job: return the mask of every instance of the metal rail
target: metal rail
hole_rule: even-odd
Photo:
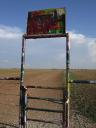
[[[20,80],[20,77],[0,77],[0,80]]]
[[[80,84],[78,83],[83,84],[96,84],[96,80],[72,80],[68,81],[71,83],[75,83]]]
[[[23,37],[25,39],[34,39],[47,38],[52,38],[65,37],[67,36],[66,32],[65,34],[42,34],[34,35],[30,35],[24,34]]]
[[[63,87],[50,87],[46,86],[48,87],[41,86],[29,85],[25,87],[29,88],[42,89],[50,89],[59,90],[63,90],[65,88]]]
[[[51,98],[47,98],[43,97],[45,98],[41,97],[28,97],[26,98],[30,99],[34,100],[32,99],[39,100],[43,100],[55,103],[59,104],[63,104],[63,99],[57,99]]]
[[[63,113],[64,111],[63,110],[59,110],[49,109],[35,108],[31,107],[27,107],[27,111],[28,110],[41,111],[48,112],[59,113]]]

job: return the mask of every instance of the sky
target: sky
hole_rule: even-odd
[[[65,7],[66,9],[66,24],[67,32],[69,32],[70,38],[70,43],[71,47],[70,54],[70,64],[71,68],[89,68],[96,69],[96,0],[34,0],[2,0],[0,2],[0,68],[20,68],[21,60],[21,51],[22,35],[27,32],[26,31],[27,15],[29,10],[30,11],[43,9],[50,8],[58,8]],[[65,40],[66,39],[62,38],[54,39],[42,39],[26,41],[26,56],[25,67],[28,68],[65,68],[66,63],[65,46]]]

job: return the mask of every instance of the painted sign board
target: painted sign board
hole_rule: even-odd
[[[57,8],[55,9],[50,9],[40,10],[36,11],[28,12],[27,27],[27,35],[31,35],[46,34],[61,34],[66,33],[65,18],[66,13],[65,12],[65,8]]]

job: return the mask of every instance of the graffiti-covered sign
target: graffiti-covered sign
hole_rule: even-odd
[[[65,33],[66,29],[65,31],[66,28],[65,23],[65,9],[63,8],[58,8],[56,9],[50,9],[40,10],[36,11],[28,12],[27,29],[27,35],[31,35],[46,34],[61,34]]]

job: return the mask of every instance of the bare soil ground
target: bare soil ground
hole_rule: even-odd
[[[19,114],[19,81],[7,80],[0,80],[0,119],[1,127],[3,128],[4,125],[8,124],[10,127],[10,125],[15,126],[13,125],[18,126],[18,124],[19,118],[18,120]],[[18,71],[16,70],[2,70],[4,69],[0,70],[0,77],[4,77],[6,76],[10,77],[14,77],[18,76]]]
[[[1,128],[4,128],[4,126],[11,127],[18,127],[19,125],[19,101],[19,81],[15,81],[9,80],[11,81],[5,80],[0,80],[0,118]],[[29,85],[45,86],[56,87],[64,86],[64,71],[62,70],[26,70],[25,73],[25,80],[24,82],[26,86]],[[76,118],[75,114],[76,112],[74,108],[75,108],[74,101],[74,97],[72,97],[72,103],[70,120],[70,128],[94,128],[96,127],[96,123],[94,122],[90,119],[81,114],[77,114],[78,118]],[[35,89],[28,89],[28,95],[31,96],[42,97],[63,98],[63,92],[59,90],[55,90]],[[37,118],[37,119],[61,121],[62,120],[62,116],[61,114],[49,113],[41,112],[31,111],[27,113],[28,118]],[[28,100],[28,106],[33,107],[40,108],[57,109],[61,109],[63,108],[62,105],[55,104],[45,101],[38,101],[37,103],[37,100]],[[81,79],[96,79],[96,70],[72,70],[72,74],[75,74],[76,78]],[[55,125],[42,123],[32,122],[28,122],[28,128],[60,128],[63,126],[59,125]],[[16,76],[20,75],[19,71],[15,69],[11,69],[13,70],[0,70],[0,77],[11,76]],[[87,89],[86,93],[92,95],[91,98],[93,99],[94,97],[94,103],[95,101],[96,97],[95,93],[93,96],[92,90],[93,92],[96,88],[92,87],[88,88],[90,89]],[[79,121],[82,125],[82,127],[79,127]],[[86,87],[84,89],[84,86],[82,90],[81,88],[81,91],[85,89]],[[7,126],[9,125],[14,125],[12,126]]]
[[[33,70],[33,72],[31,72],[27,70],[25,74],[25,85],[35,85],[39,86],[54,87],[60,87],[64,86],[63,79],[62,80],[63,76],[62,78],[63,74],[63,71],[61,70],[41,70],[43,71],[39,70]],[[54,98],[58,99],[63,98],[63,91],[54,90],[46,89],[48,90],[44,89],[28,89],[28,95],[38,97],[43,97]],[[62,121],[62,115],[60,114],[44,112],[29,111],[27,115],[30,118],[34,119],[38,119],[50,121],[54,120],[57,121]],[[54,109],[59,110],[57,109],[63,110],[63,106],[61,105],[48,102],[44,101],[30,100],[28,100],[28,106],[37,108],[41,108]],[[57,128],[62,126],[58,125],[60,126],[56,125],[48,124],[41,123],[40,122],[38,126],[38,123],[32,124],[33,123],[29,123],[29,128],[31,124],[31,127],[35,128],[36,127],[48,128],[48,127],[52,128],[50,127]],[[30,76],[32,77],[29,77]],[[41,127],[40,125],[41,124]]]
[[[0,83],[0,114],[0,122],[3,123],[8,124],[13,124],[16,126],[18,126],[18,124],[19,118],[18,120],[19,114],[19,81],[15,81],[9,80],[11,81],[5,80],[1,80]],[[26,86],[29,85],[38,85],[43,86],[58,87],[63,86],[62,76],[63,72],[62,70],[26,70],[25,73],[25,80],[24,82]],[[49,90],[41,89],[28,89],[28,96],[42,97],[46,97],[51,98],[49,97],[56,98],[62,98],[63,96],[63,92],[59,90],[60,91],[56,90],[53,91],[48,89]],[[60,114],[50,113],[50,114],[43,112],[42,112],[31,111],[27,113],[28,118],[33,118],[49,120],[62,120],[62,115]],[[30,107],[34,107],[38,108],[38,107],[42,108],[55,109],[62,109],[62,105],[54,104],[47,101],[46,102],[42,101],[41,102],[36,100],[28,100],[28,106]],[[7,77],[14,76],[18,76],[19,74],[20,73],[16,70],[1,70],[0,73],[0,77],[2,77],[9,76]],[[33,123],[33,125],[29,123],[27,124],[32,126],[29,127],[35,127],[33,128],[40,126],[40,124],[41,124],[42,127],[50,126],[51,127],[59,127],[55,125],[50,125],[41,123]],[[12,95],[9,95],[10,94]]]

